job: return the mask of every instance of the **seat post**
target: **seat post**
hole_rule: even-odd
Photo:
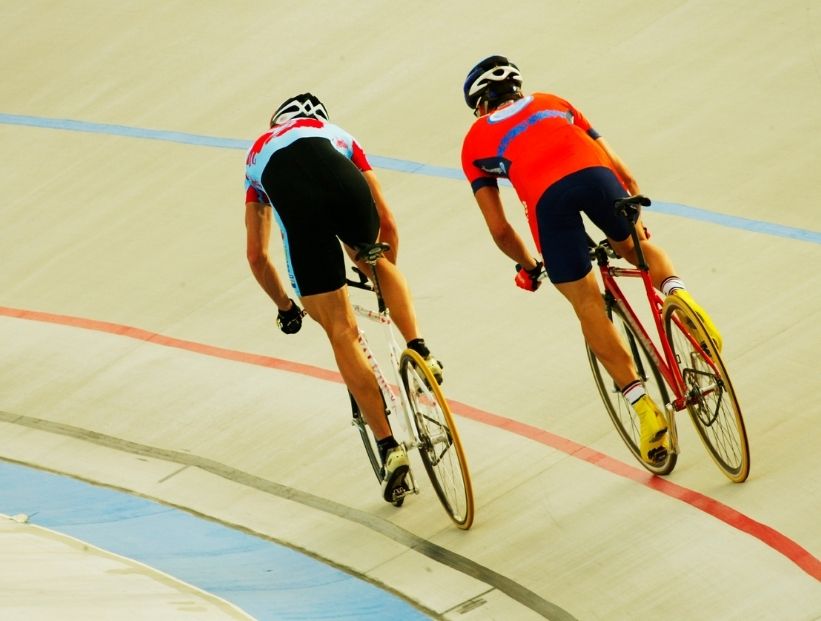
[[[631,237],[633,241],[637,257],[638,268],[645,272],[649,271],[649,267],[646,261],[641,245],[636,225],[639,218],[640,206],[649,206],[652,200],[642,195],[638,194],[632,196],[617,200],[615,204],[617,212],[627,218],[631,225]]]
[[[388,244],[377,242],[372,244],[363,244],[359,246],[356,256],[356,260],[363,260],[370,266],[374,285],[373,289],[377,298],[378,311],[383,314],[387,308],[382,295],[376,265],[379,259],[384,256],[384,252],[390,248]]]
[[[377,269],[376,266],[377,262],[375,258],[374,260],[369,260],[368,263],[370,265],[373,277],[374,285],[374,289],[377,299],[377,305],[379,313],[384,313],[386,309],[386,305],[382,296]]]

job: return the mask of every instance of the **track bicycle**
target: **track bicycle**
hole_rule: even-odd
[[[389,424],[398,442],[402,444],[410,457],[412,449],[418,449],[423,464],[441,504],[457,527],[466,530],[471,527],[474,517],[474,502],[470,475],[463,448],[452,413],[439,385],[424,359],[415,350],[399,348],[396,330],[380,291],[376,262],[390,246],[379,243],[360,247],[356,259],[365,261],[371,269],[371,279],[354,267],[358,280],[346,279],[348,286],[374,292],[378,310],[352,304],[356,316],[382,325],[390,364],[390,371],[394,384],[389,383],[360,326],[359,341],[375,375],[385,404]],[[383,467],[375,438],[356,402],[349,393],[352,409],[352,424],[358,430],[373,470],[379,482],[383,482]],[[406,485],[395,493],[391,502],[394,506],[401,507],[407,495],[420,493],[412,467],[406,475]]]
[[[638,259],[638,268],[611,265],[610,260],[619,258],[606,239],[597,244],[590,239],[590,257],[598,264],[607,314],[626,343],[642,382],[651,398],[663,406],[667,420],[670,446],[663,462],[653,464],[642,459],[639,447],[639,422],[636,414],[588,345],[587,354],[596,384],[611,420],[630,451],[650,472],[659,475],[669,474],[675,467],[679,450],[675,414],[686,408],[706,449],[720,470],[732,481],[738,483],[745,481],[750,470],[750,454],[744,421],[734,388],[720,354],[696,312],[683,300],[674,295],[663,298],[653,286],[636,229],[640,206],[650,206],[651,200],[641,194],[616,201],[615,209],[632,223],[631,233]],[[620,278],[639,278],[643,283],[650,311],[659,338],[660,350],[654,343],[617,282]]]

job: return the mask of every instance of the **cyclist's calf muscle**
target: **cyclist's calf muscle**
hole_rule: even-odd
[[[636,224],[638,234],[641,241],[642,249],[649,268],[653,285],[660,290],[662,282],[667,278],[676,274],[675,267],[666,252],[656,244],[648,240],[641,219]],[[617,254],[632,264],[637,265],[638,261],[632,238],[628,237],[627,239],[620,241],[609,239],[610,244]]]

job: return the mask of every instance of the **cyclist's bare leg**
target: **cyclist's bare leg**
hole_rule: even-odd
[[[381,226],[377,242],[389,244],[390,248],[384,252],[384,257],[393,264],[397,263],[398,248],[399,242],[398,233],[395,222],[392,217],[386,220],[385,214],[380,212],[380,216]]]
[[[595,356],[602,364],[620,389],[639,379],[637,371],[630,355],[607,315],[599,287],[594,274],[591,270],[586,276],[577,281],[555,284],[556,288],[566,297],[571,304],[580,322],[582,331]]]
[[[383,297],[390,311],[393,320],[406,342],[420,337],[414,306],[407,281],[402,273],[396,265],[385,258],[377,262],[376,268],[379,272],[379,280]]]
[[[378,260],[377,267],[382,296],[390,312],[391,318],[406,342],[420,337],[416,316],[409,288],[404,276],[394,263],[385,258]],[[371,268],[365,261],[356,261],[357,267],[367,275],[371,276]]]
[[[573,282],[556,284],[557,289],[571,302],[581,324],[583,334],[596,357],[605,368],[619,388],[623,389],[639,379],[635,365],[624,343],[607,315],[594,272],[590,271],[584,278]],[[640,450],[642,457],[650,463],[658,463],[666,457],[666,438],[667,426],[660,411],[650,398],[645,394],[631,404],[640,421]]]
[[[640,219],[636,225],[645,258],[650,270],[650,275],[654,286],[660,290],[662,282],[669,277],[677,274],[671,259],[661,247],[648,240],[643,224]],[[625,240],[618,242],[608,238],[611,246],[618,254],[634,265],[637,265],[638,261],[632,238],[628,236]]]
[[[655,288],[661,291],[663,281],[672,276],[678,276],[670,258],[663,249],[647,239],[646,232],[640,220],[636,224],[643,252],[650,271],[651,279]],[[717,348],[721,350],[723,341],[722,336],[710,317],[702,307],[695,302],[691,296],[685,292],[687,303],[700,317],[704,323],[708,333],[716,344]],[[628,238],[620,243],[609,239],[611,245],[618,254],[636,266],[637,259],[632,237]]]
[[[367,361],[358,340],[358,331],[354,315],[348,297],[347,286],[331,292],[301,297],[301,301],[308,314],[322,326],[330,341],[339,370],[347,386],[360,408],[367,423],[378,440],[387,437],[391,432],[385,415],[383,401],[374,374]]]

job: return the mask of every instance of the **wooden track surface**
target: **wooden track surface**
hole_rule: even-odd
[[[0,3],[0,49],[4,61],[0,111],[0,456],[134,491],[287,542],[378,582],[448,619],[821,619],[821,463],[820,459],[821,237],[816,183],[821,165],[821,6],[811,1],[724,3],[692,1],[497,4],[484,0],[443,3],[223,2],[57,3]],[[679,466],[663,482],[649,477],[631,458],[606,417],[587,367],[580,333],[568,305],[548,286],[531,296],[513,287],[513,266],[496,251],[458,168],[461,140],[472,118],[460,95],[465,73],[476,61],[492,53],[506,54],[521,67],[526,89],[556,92],[577,105],[633,169],[644,192],[659,202],[646,213],[647,224],[724,333],[726,361],[745,413],[752,452],[751,477],[733,486],[717,470],[682,416]],[[400,264],[410,283],[425,338],[446,365],[446,394],[452,399],[473,473],[477,507],[475,527],[464,533],[451,526],[428,484],[399,511],[383,502],[347,416],[347,399],[323,332],[309,321],[299,335],[285,337],[273,325],[274,310],[250,275],[244,255],[243,147],[263,129],[274,105],[306,89],[323,98],[333,119],[355,135],[371,157],[401,229]],[[513,191],[502,189],[511,220],[527,232]],[[281,244],[274,239],[271,254],[282,269]]]

